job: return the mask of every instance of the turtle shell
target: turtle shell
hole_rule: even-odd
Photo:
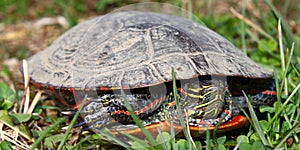
[[[136,88],[147,87],[167,82],[172,80],[171,70],[173,67],[177,80],[195,78],[201,76],[212,75],[251,78],[268,78],[272,77],[272,73],[264,70],[247,57],[247,56],[224,38],[208,28],[190,20],[173,16],[154,13],[133,11],[114,13],[92,19],[75,26],[60,37],[49,47],[33,56],[28,60],[30,77],[35,82],[54,86],[70,88],[68,87],[89,88],[102,87],[112,89],[128,88],[132,89]]]

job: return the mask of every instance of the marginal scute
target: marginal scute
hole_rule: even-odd
[[[205,27],[186,19],[162,14],[130,11],[128,12],[119,12],[98,17],[82,23],[69,30],[59,38],[49,47],[30,58],[28,62],[30,75],[33,81],[50,85],[68,87],[109,87],[120,88],[124,86],[132,88],[136,88],[155,85],[172,80],[171,70],[174,69],[177,79],[188,79],[208,75],[233,76],[252,78],[270,78],[272,74],[264,70],[247,57],[246,55],[225,39],[213,31]]]

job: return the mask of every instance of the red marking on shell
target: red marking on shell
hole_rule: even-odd
[[[140,87],[148,87],[150,85],[146,84],[141,84]]]
[[[82,99],[80,100],[75,104],[73,105],[69,105],[70,107],[76,109],[77,111],[80,107],[82,103]],[[91,101],[88,99],[85,104],[86,105],[88,105]]]
[[[33,82],[34,86],[40,89],[41,87],[41,85],[39,83],[35,82],[34,83]]]
[[[73,94],[74,94],[74,88],[70,87],[68,90]]]
[[[126,85],[122,86],[122,89],[130,89],[130,87]]]
[[[103,86],[101,87],[100,88],[101,91],[105,91],[110,90],[106,87]]]
[[[49,89],[54,92],[55,90],[53,86],[51,85],[50,84]]]
[[[81,101],[77,103],[69,107],[76,109],[77,111],[79,109],[82,102]]]
[[[276,91],[266,90],[261,93],[263,94],[272,95],[276,95],[277,94]]]
[[[58,99],[60,102],[61,103],[64,105],[70,106],[66,103],[66,100],[65,102],[62,98],[58,98]]]

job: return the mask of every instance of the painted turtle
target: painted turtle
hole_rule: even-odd
[[[83,97],[87,94],[89,100],[81,114],[90,128],[97,130],[105,126],[117,131],[123,131],[134,134],[138,132],[128,111],[121,93],[121,89],[125,90],[126,99],[133,109],[135,115],[141,119],[146,129],[152,132],[163,122],[166,127],[170,120],[178,122],[178,114],[172,91],[172,78],[171,69],[173,68],[176,75],[176,82],[181,105],[184,116],[188,116],[190,130],[194,132],[201,132],[206,125],[211,129],[223,118],[220,130],[226,130],[240,126],[246,122],[245,118],[239,115],[240,107],[246,107],[242,91],[249,94],[254,107],[274,101],[276,93],[272,73],[264,70],[251,60],[242,52],[221,36],[207,28],[189,20],[173,16],[148,12],[128,11],[114,13],[92,19],[75,26],[60,37],[49,47],[33,56],[28,60],[30,77],[34,85],[55,95],[61,104],[77,109]],[[179,124],[174,128],[180,128]]]

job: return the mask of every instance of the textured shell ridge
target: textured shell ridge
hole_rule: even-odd
[[[79,24],[65,33],[55,41],[49,47],[33,56],[29,60],[29,69],[31,77],[34,81],[60,86],[71,87],[116,87],[127,86],[136,88],[147,85],[149,86],[172,80],[171,69],[174,68],[177,79],[187,79],[207,75],[240,76],[250,78],[270,78],[272,74],[264,70],[257,65],[242,52],[224,38],[213,31],[192,21],[172,16],[153,13],[135,12],[119,12],[95,18]]]

